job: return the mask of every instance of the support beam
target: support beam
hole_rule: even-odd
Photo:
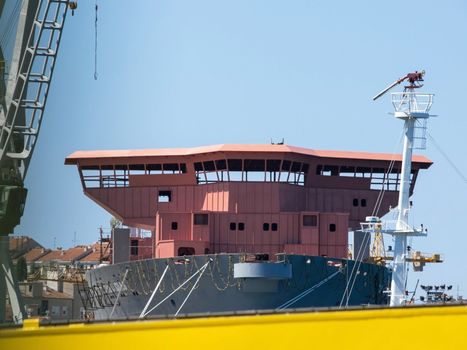
[[[0,238],[0,312],[0,323],[10,322],[6,318],[6,297],[8,294],[9,302],[11,306],[13,322],[17,324],[22,323],[23,319],[23,315],[25,315],[24,304],[22,300],[18,285],[9,254],[9,236],[3,235]]]
[[[399,196],[398,203],[398,217],[396,225],[396,230],[401,231],[407,230],[408,224],[410,180],[412,157],[414,130],[415,118],[407,118],[404,123],[404,143]],[[406,254],[407,256],[407,235],[403,233],[395,235],[393,271],[392,272],[391,294],[390,306],[397,306],[405,304],[405,296],[407,269]]]

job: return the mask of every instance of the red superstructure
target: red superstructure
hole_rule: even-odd
[[[121,151],[78,151],[67,157],[65,163],[77,165],[85,194],[129,226],[153,231],[155,257],[168,257],[192,254],[244,252],[276,254],[281,252],[336,257],[348,257],[348,230],[359,228],[359,223],[368,215],[381,215],[397,203],[400,167],[400,156],[389,154],[313,150],[285,145],[220,145],[197,148]],[[413,160],[411,192],[419,170],[428,168],[432,163],[425,157],[415,156]],[[379,214],[374,212],[376,201],[384,187],[385,193]]]

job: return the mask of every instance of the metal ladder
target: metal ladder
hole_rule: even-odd
[[[6,116],[0,131],[0,160],[2,164],[7,158],[19,160],[23,180],[25,176],[41,126],[43,113],[47,100],[50,84],[54,70],[56,58],[62,36],[63,24],[66,18],[69,0],[40,0],[34,19],[33,28],[29,37],[28,44],[20,64],[15,88],[9,105],[6,112]]]
[[[424,150],[426,149],[427,137],[427,124],[428,120],[426,119],[421,119],[423,120],[418,120],[414,127],[414,135],[413,139],[414,139],[413,149]]]

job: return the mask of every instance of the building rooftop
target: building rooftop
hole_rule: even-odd
[[[49,253],[43,256],[39,259],[42,263],[54,261],[63,262],[72,262],[78,260],[83,257],[91,253],[93,250],[86,246],[78,246],[76,247],[70,248],[66,250],[60,249],[50,251]]]
[[[241,152],[248,153],[291,153],[316,157],[346,159],[377,160],[389,161],[393,160],[400,161],[402,156],[386,153],[376,153],[364,152],[342,151],[316,150],[282,144],[222,144],[217,145],[187,148],[155,149],[129,150],[112,150],[90,151],[77,151],[68,156],[65,160],[65,164],[77,164],[79,160],[90,159],[103,159],[114,158],[118,159],[140,157],[158,157],[181,156],[188,156],[220,152],[226,153],[230,152],[235,153]],[[431,166],[432,162],[427,158],[420,155],[414,155],[413,162],[424,163]]]
[[[39,243],[30,237],[26,236],[12,236],[10,237],[9,238],[9,250],[12,257],[16,257],[24,254],[30,250],[37,247],[42,248],[43,248]]]
[[[50,249],[46,249],[41,247],[35,247],[23,255],[27,263],[29,263],[33,262],[37,260],[41,257],[45,255],[50,252]]]
[[[94,243],[91,247],[91,253],[87,255],[80,259],[79,260],[80,262],[85,263],[99,263],[100,261],[101,256],[100,247],[100,243],[98,242]],[[101,257],[105,260],[109,258],[110,252],[109,246],[109,242],[103,242],[102,245],[103,257]]]

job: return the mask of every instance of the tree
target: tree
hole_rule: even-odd
[[[121,227],[122,223],[122,222],[115,217],[112,217],[110,221],[110,225],[112,230],[116,228],[117,228]]]
[[[23,256],[19,258],[16,265],[16,276],[18,281],[23,281],[27,279],[27,264],[25,259]]]

